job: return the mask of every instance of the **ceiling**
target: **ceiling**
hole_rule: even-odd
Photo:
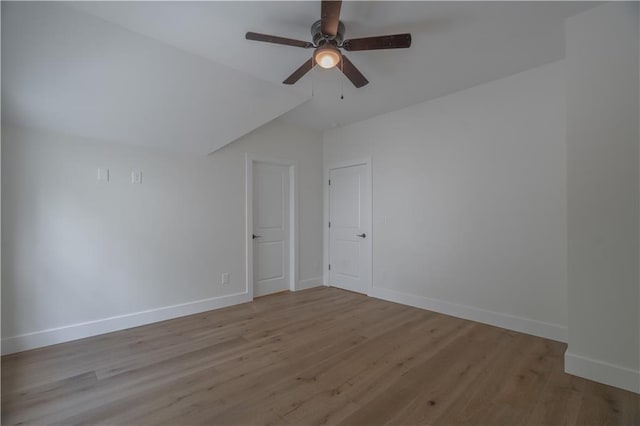
[[[126,30],[84,13],[53,3],[10,3],[2,2],[2,122],[50,130],[111,142],[150,146],[206,155],[279,116],[305,101],[307,97],[273,83],[256,79],[209,60]]]
[[[292,87],[281,85],[282,80],[312,55],[310,50],[244,40],[245,31],[254,31],[309,41],[309,27],[320,16],[320,1],[288,2],[254,2],[72,2],[61,5],[39,3],[9,7],[3,1],[3,90],[6,63],[13,72],[7,82],[18,83],[3,100],[18,119],[34,108],[28,104],[42,100],[39,91],[58,95],[80,82],[104,82],[113,89],[126,80],[123,89],[64,98],[75,115],[93,98],[112,104],[107,112],[114,115],[111,126],[120,127],[116,122],[128,113],[114,114],[117,105],[133,105],[144,119],[142,124],[130,118],[127,126],[142,127],[160,111],[160,118],[169,120],[175,113],[167,140],[178,138],[199,119],[213,122],[198,124],[197,139],[205,140],[214,133],[221,144],[277,117],[291,124],[319,130],[347,124],[520,72],[564,57],[564,19],[596,4],[578,2],[343,2],[341,19],[346,26],[346,39],[411,31],[414,40],[411,49],[347,53],[371,84],[357,90],[336,70],[315,69]],[[62,112],[45,111],[41,105],[37,117],[51,125]],[[23,67],[45,66],[57,74],[55,82],[40,69],[21,76]],[[195,151],[207,150],[219,143],[198,142]],[[27,23],[6,22],[7,10]],[[127,135],[114,131],[109,139],[122,140]],[[50,59],[51,51],[63,51],[59,58]],[[32,31],[46,38],[36,40]],[[219,122],[212,117],[224,113]]]

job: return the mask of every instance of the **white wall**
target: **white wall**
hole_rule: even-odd
[[[373,173],[373,295],[559,340],[565,340],[567,323],[565,101],[565,71],[563,62],[556,62],[529,71],[324,133],[324,167],[336,162],[372,156]]]
[[[201,156],[107,143],[40,131],[3,127],[2,133],[2,332],[4,352],[38,346],[245,301],[245,153],[299,160],[299,278],[308,285],[321,283],[322,229],[322,146],[320,134],[273,122],[209,156]],[[97,167],[110,168],[110,182],[96,181]],[[142,170],[142,185],[130,184],[131,169]],[[231,273],[231,282],[227,287],[219,284],[222,272]]]
[[[566,25],[566,39],[568,95],[567,159],[568,163],[568,260],[569,282],[569,331],[568,348],[565,359],[568,372],[640,393],[640,327],[639,296],[640,288],[639,259],[640,203],[639,144],[639,60],[638,3],[610,3],[592,9],[568,19]]]

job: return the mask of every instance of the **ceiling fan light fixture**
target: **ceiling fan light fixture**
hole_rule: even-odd
[[[330,69],[336,66],[340,61],[341,55],[338,49],[330,44],[319,47],[314,54],[314,59],[317,64],[321,67],[326,69]]]
[[[409,48],[411,44],[411,33],[396,34],[344,40],[345,26],[340,20],[340,13],[342,0],[321,0],[321,19],[313,23],[311,27],[312,42],[298,40],[266,34],[246,32],[245,39],[304,48],[315,48],[312,57],[307,60],[288,77],[284,80],[282,84],[293,85],[314,68],[316,64],[325,69],[329,69],[339,66],[339,70],[358,88],[368,85],[368,81],[350,60],[342,54],[340,49],[347,51],[359,51]]]

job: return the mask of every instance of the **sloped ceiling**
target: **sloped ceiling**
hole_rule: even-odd
[[[346,38],[352,38],[406,32],[412,33],[413,43],[410,49],[346,53],[371,83],[357,90],[336,70],[315,69],[296,84],[294,90],[313,99],[282,116],[284,121],[320,130],[357,121],[508,76],[564,57],[564,19],[597,4],[592,2],[504,2],[474,1],[470,2],[392,1],[344,1],[340,18],[346,26]],[[310,41],[310,25],[320,17],[320,0],[307,1],[209,2],[79,2],[72,5],[97,16],[264,80],[278,84],[312,55],[310,50],[244,40],[245,31],[253,31]],[[339,99],[344,89],[344,100]]]
[[[306,40],[310,40],[309,27],[320,15],[320,1],[286,2],[261,1],[257,2],[91,2],[2,4],[2,52],[3,120],[120,142],[168,147],[202,153],[210,152],[275,118],[296,125],[319,130],[354,122],[520,72],[564,57],[564,19],[596,4],[585,2],[344,2],[341,15],[349,38],[411,31],[414,43],[410,49],[391,51],[351,52],[348,56],[372,83],[357,90],[336,70],[315,69],[291,88],[280,83],[312,54],[310,50],[248,41],[243,38],[247,30]]]
[[[2,104],[3,122],[47,129],[115,142],[160,147],[203,154],[212,152],[306,101],[306,96],[275,84],[248,76],[203,57],[186,52],[79,11],[54,3],[2,3]]]

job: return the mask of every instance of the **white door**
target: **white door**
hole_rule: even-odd
[[[253,242],[254,296],[260,296],[282,291],[289,289],[289,221],[289,166],[257,162],[253,162]]]
[[[333,286],[356,292],[367,293],[370,285],[371,273],[371,195],[370,182],[367,164],[348,167],[331,169],[329,175],[329,284]]]

